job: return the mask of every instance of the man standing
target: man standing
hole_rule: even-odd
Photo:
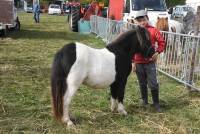
[[[152,45],[155,49],[155,53],[152,57],[145,59],[142,55],[141,53],[136,53],[133,57],[133,61],[132,68],[133,66],[133,71],[136,71],[136,73],[139,83],[141,94],[141,95],[143,102],[142,104],[145,106],[148,105],[148,91],[147,84],[150,89],[151,89],[153,104],[154,107],[157,112],[161,112],[160,106],[159,103],[159,85],[157,80],[156,71],[156,61],[158,57],[159,54],[164,51],[165,42],[162,36],[159,31],[154,27],[150,26],[148,22],[148,18],[147,14],[145,10],[141,10],[136,13],[136,15],[135,20],[137,24],[141,26],[146,28],[149,32]],[[156,47],[156,43],[157,41],[157,45]]]
[[[40,6],[37,1],[37,0],[34,2],[33,9],[34,17],[35,23],[39,23],[40,7]]]

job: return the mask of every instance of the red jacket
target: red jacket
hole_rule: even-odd
[[[155,49],[156,52],[160,53],[164,51],[165,43],[165,41],[161,34],[159,30],[154,27],[153,27],[149,25],[147,25],[146,28],[149,32],[150,33],[150,37],[152,45]],[[152,59],[150,58],[145,59],[141,53],[136,53],[133,57],[132,59],[134,63],[140,63],[140,64],[152,62]],[[156,44],[157,41],[157,46]]]

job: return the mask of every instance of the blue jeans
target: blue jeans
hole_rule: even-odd
[[[39,23],[39,14],[41,13],[36,13],[38,12],[34,13],[34,17],[35,23]]]

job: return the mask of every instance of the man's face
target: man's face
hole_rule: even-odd
[[[136,19],[136,24],[140,25],[140,26],[144,27],[148,24],[148,20],[146,16],[142,17],[140,17]]]

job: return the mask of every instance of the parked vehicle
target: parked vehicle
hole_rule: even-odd
[[[14,0],[0,0],[0,34],[4,36],[6,36],[7,33],[9,29],[20,30],[20,23],[19,19],[17,15],[17,10],[14,6]]]
[[[108,15],[109,18],[111,19],[118,20],[122,20],[125,22],[134,22],[134,19],[137,11],[142,10],[146,10],[149,17],[150,24],[154,26],[156,25],[157,19],[159,17],[165,17],[163,18],[169,17],[169,14],[168,14],[166,5],[165,0],[117,0],[119,1],[113,0],[109,0]],[[116,6],[113,6],[114,5]]]
[[[32,13],[33,11],[33,1],[31,0],[28,0],[24,1],[24,11],[28,13]]]
[[[108,13],[109,18],[117,20],[121,20],[126,21],[124,22],[130,21],[134,19],[137,11],[140,10],[145,10],[149,11],[147,12],[149,17],[150,22],[154,27],[155,25],[158,17],[169,17],[169,14],[168,14],[166,5],[165,0],[117,0],[119,1],[113,0],[109,0],[109,6]],[[113,6],[114,5],[116,6]]]
[[[179,5],[175,7],[174,6],[173,14],[172,12],[172,17],[177,18],[183,18],[188,14],[186,13],[190,11],[194,12],[195,10],[191,7],[187,5]]]
[[[30,13],[34,12],[33,11],[33,5],[31,4],[26,4],[28,5],[24,7],[25,12]]]
[[[59,5],[61,9],[61,12],[63,10],[64,0],[54,0],[54,3],[51,4],[54,4]]]
[[[59,5],[54,4],[50,4],[49,6],[48,13],[50,15],[56,14],[60,15],[61,13],[61,9]]]
[[[29,5],[27,5],[26,13],[27,12],[28,13],[32,13],[33,12],[33,8],[31,4]]]

